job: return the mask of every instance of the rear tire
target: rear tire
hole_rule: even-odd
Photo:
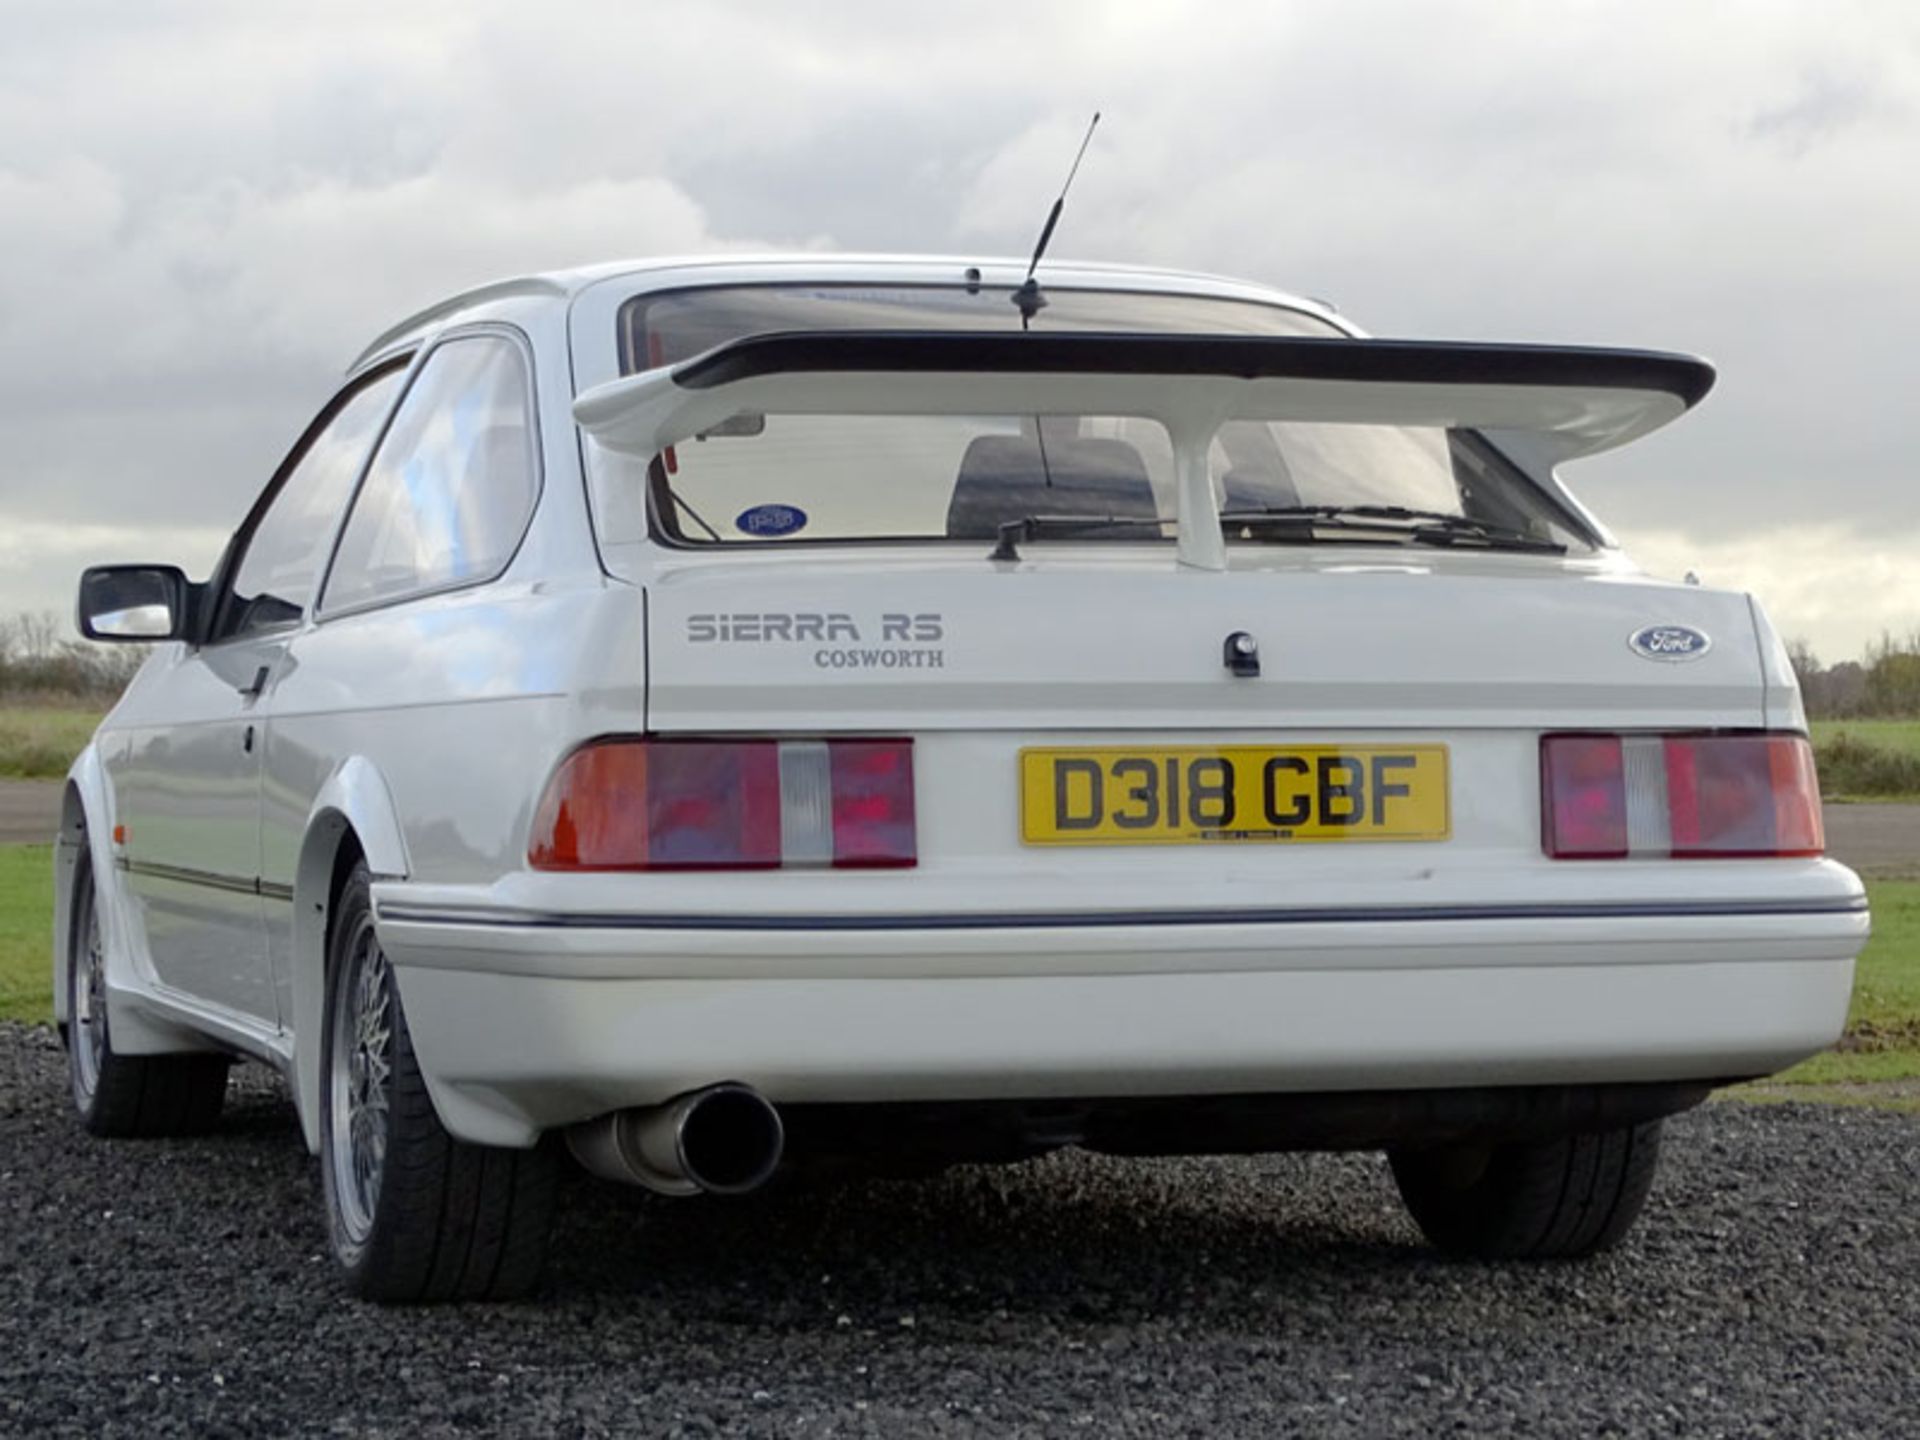
[[[516,1298],[534,1289],[542,1273],[554,1202],[555,1165],[549,1146],[523,1151],[469,1144],[450,1137],[438,1119],[416,1058],[397,986],[373,925],[368,872],[359,864],[342,889],[329,945],[321,1120],[323,1180],[331,1244],[353,1294],[388,1303]]]
[[[67,1049],[70,1091],[82,1125],[92,1135],[108,1138],[161,1138],[202,1134],[216,1127],[224,1102],[230,1059],[218,1054],[123,1056],[113,1049],[108,1014],[104,948],[90,859],[82,855],[75,877],[72,925],[69,937]]]
[[[1662,1123],[1654,1121],[1597,1133],[1569,1135],[1545,1141],[1390,1151],[1393,1174],[1410,1213],[1430,1242],[1448,1254],[1479,1259],[1576,1258],[1610,1248],[1625,1236],[1645,1205],[1657,1166]]]

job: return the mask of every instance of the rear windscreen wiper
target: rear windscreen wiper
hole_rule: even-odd
[[[1460,515],[1401,507],[1397,505],[1296,505],[1222,510],[1221,525],[1243,527],[1252,539],[1309,542],[1325,530],[1369,532],[1390,541],[1410,541],[1439,546],[1468,545],[1482,548],[1565,554],[1567,546],[1521,531]],[[1034,515],[1015,518],[998,524],[998,541],[989,558],[1000,561],[1018,560],[1018,545],[1045,534],[1073,534],[1113,528],[1162,528],[1175,523],[1172,517],[1099,515]]]
[[[988,558],[995,560],[1019,560],[1017,545],[1046,533],[1073,534],[1092,529],[1151,527],[1156,529],[1173,523],[1170,517],[1095,515],[1026,515],[998,524],[998,542]]]
[[[1464,544],[1541,553],[1565,554],[1567,546],[1529,533],[1462,515],[1394,505],[1360,504],[1356,505],[1294,505],[1231,509],[1221,512],[1222,525],[1242,525],[1257,538],[1311,540],[1318,529],[1388,530],[1420,543],[1444,546]]]

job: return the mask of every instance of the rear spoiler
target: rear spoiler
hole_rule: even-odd
[[[1225,554],[1205,458],[1215,430],[1232,420],[1283,420],[1449,427],[1482,430],[1525,461],[1548,466],[1625,444],[1679,417],[1711,389],[1715,371],[1698,357],[1636,350],[1285,336],[840,330],[767,334],[731,341],[681,363],[634,374],[581,393],[572,409],[579,426],[606,449],[646,458],[741,414],[1079,414],[1140,416],[1163,422],[1172,436],[1178,474],[1180,559],[1203,568],[1222,569]]]

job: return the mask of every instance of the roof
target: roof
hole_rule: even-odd
[[[929,279],[944,276],[959,284],[969,268],[977,268],[990,283],[1016,283],[1026,272],[1027,260],[1009,257],[864,253],[819,251],[764,254],[713,254],[655,257],[613,261],[493,281],[458,292],[414,313],[380,333],[353,361],[352,370],[411,335],[451,321],[464,313],[501,300],[543,296],[569,300],[587,287],[609,280],[671,270],[732,270],[791,271],[796,279],[854,268],[924,271]],[[1098,262],[1048,260],[1043,272],[1057,284],[1094,279],[1128,288],[1150,288],[1157,284],[1264,301],[1329,317],[1335,314],[1331,305],[1245,280],[1194,271]]]

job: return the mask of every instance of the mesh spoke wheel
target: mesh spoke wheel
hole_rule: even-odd
[[[374,924],[367,871],[359,865],[342,887],[331,925],[322,1094],[322,1171],[332,1247],[353,1293],[385,1302],[512,1298],[534,1288],[543,1266],[553,1204],[554,1164],[550,1149],[512,1150],[464,1143],[450,1136],[439,1121],[413,1046],[401,993]]]
[[[83,855],[75,875],[69,937],[67,1045],[70,1093],[84,1129],[97,1136],[117,1138],[156,1138],[204,1133],[216,1124],[223,1106],[230,1059],[223,1054],[201,1053],[123,1056],[112,1045],[106,933],[90,859]]]
[[[391,971],[368,914],[360,914],[345,947],[346,972],[341,981],[346,1002],[333,1008],[329,1074],[331,1135],[328,1156],[343,1229],[353,1243],[363,1246],[372,1231],[386,1157],[393,1041],[392,1020],[394,1005]]]

